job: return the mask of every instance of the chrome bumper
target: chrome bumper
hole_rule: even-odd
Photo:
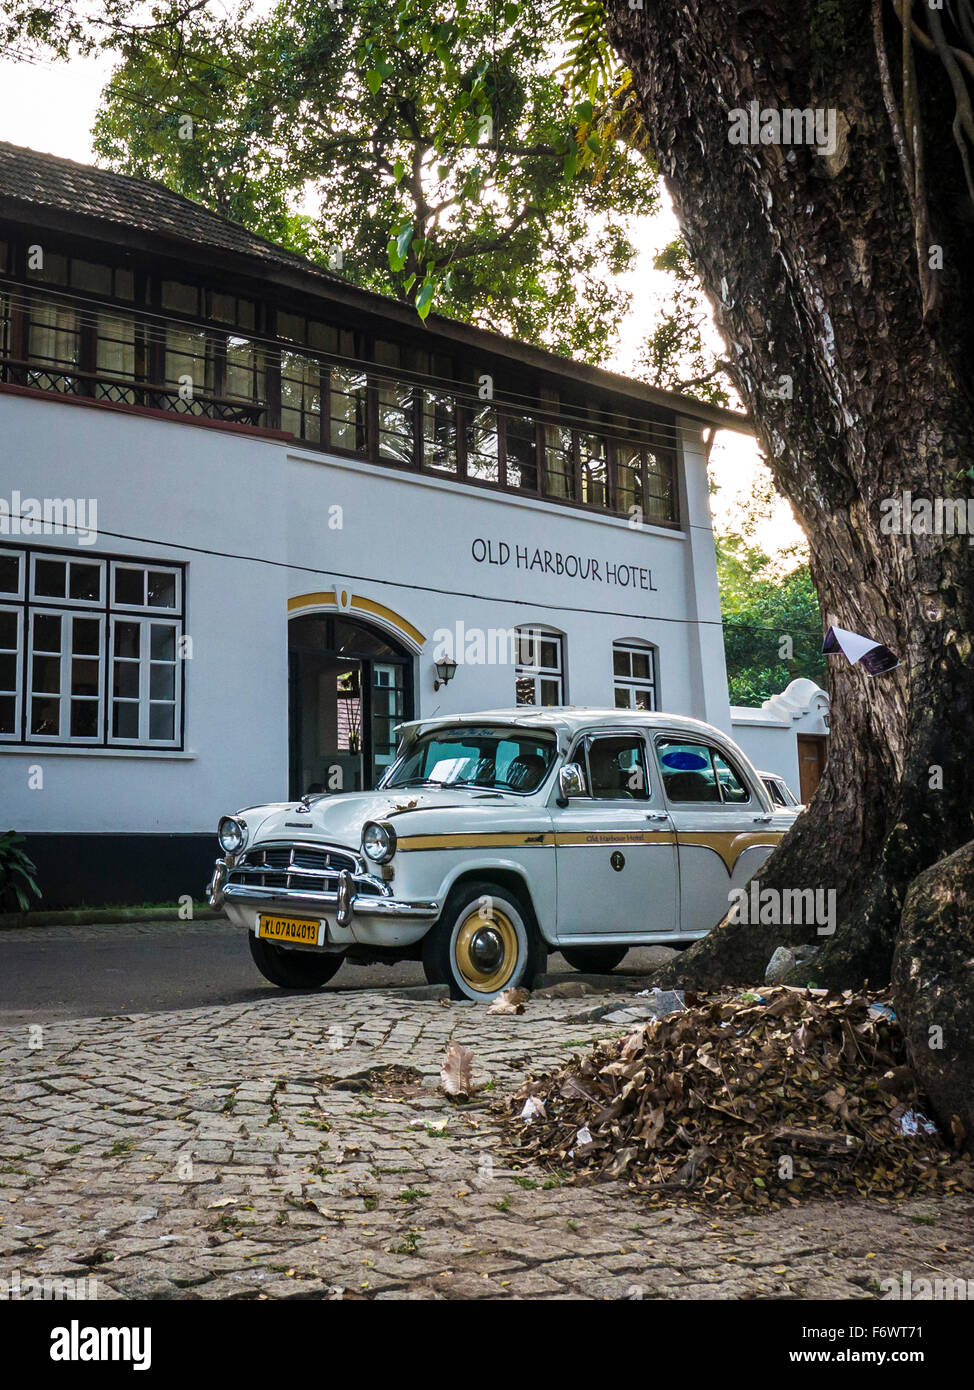
[[[225,859],[217,859],[207,893],[210,907],[221,908],[227,902],[241,905],[258,907],[270,905],[281,908],[314,912],[334,912],[338,926],[347,926],[354,916],[379,919],[432,920],[439,916],[440,907],[434,900],[406,901],[398,900],[389,895],[391,891],[384,884],[382,895],[355,893],[353,875],[346,869],[338,874],[338,891],[319,891],[303,888],[263,887],[251,884],[234,884],[227,882],[230,868]]]

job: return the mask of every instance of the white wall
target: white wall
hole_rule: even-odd
[[[239,434],[64,403],[0,394],[0,495],[96,498],[100,538],[80,553],[188,561],[187,626],[194,652],[186,667],[185,755],[0,749],[0,789],[5,821],[23,831],[208,832],[225,810],[287,794],[287,600],[338,587],[396,612],[427,638],[417,665],[417,714],[513,705],[515,676],[509,666],[461,666],[449,687],[433,692],[432,636],[440,628],[545,624],[565,633],[569,703],[612,705],[612,641],[624,638],[646,639],[659,647],[661,707],[726,725],[727,696],[703,455],[696,426],[688,443],[682,531],[630,527],[625,521],[381,468]],[[518,548],[542,551],[594,560],[599,569],[587,579],[518,566]],[[648,571],[634,583],[613,582],[606,570],[614,564]],[[32,536],[25,543],[77,550],[74,537]],[[28,768],[42,765],[44,791],[27,790]],[[334,505],[341,508],[341,527],[328,526]]]
[[[828,735],[829,696],[811,680],[800,678],[794,681],[782,692],[763,703],[761,708],[731,707],[732,736],[741,747],[758,770],[777,773],[784,778],[797,798],[801,799],[797,739],[799,734]]]

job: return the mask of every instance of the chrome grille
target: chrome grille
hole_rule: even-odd
[[[233,885],[337,893],[340,872],[345,869],[352,874],[357,894],[382,894],[381,886],[371,881],[362,863],[352,852],[335,846],[277,842],[256,846],[245,852],[229,871],[228,882]]]

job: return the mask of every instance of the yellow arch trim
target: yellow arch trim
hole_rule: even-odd
[[[347,608],[377,617],[396,631],[418,650],[424,646],[427,638],[404,617],[388,607],[366,597],[350,594]],[[338,603],[336,590],[310,593],[289,598],[287,605],[289,616],[305,611],[326,608],[344,611]]]

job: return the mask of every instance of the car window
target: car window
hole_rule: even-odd
[[[747,803],[750,799],[750,793],[738,774],[716,749],[710,749],[724,801],[731,804],[738,804]]]
[[[655,744],[667,798],[673,802],[723,804],[745,804],[750,801],[751,794],[741,777],[719,751],[707,744],[661,738]]]
[[[383,786],[394,787],[431,783],[442,785],[468,785],[527,793],[536,790],[545,778],[556,753],[555,741],[551,737],[513,730],[479,727],[473,728],[435,730],[416,739],[393,768]]]
[[[588,743],[587,754],[589,793],[593,798],[603,799],[646,800],[649,794],[643,739],[632,735],[607,735],[594,738]]]
[[[764,778],[764,783],[774,803],[782,807],[786,807],[787,803],[785,799],[781,785],[775,779],[769,778]]]
[[[657,742],[657,755],[667,798],[672,801],[689,802],[720,803],[721,796],[709,748],[702,744],[660,738]]]

